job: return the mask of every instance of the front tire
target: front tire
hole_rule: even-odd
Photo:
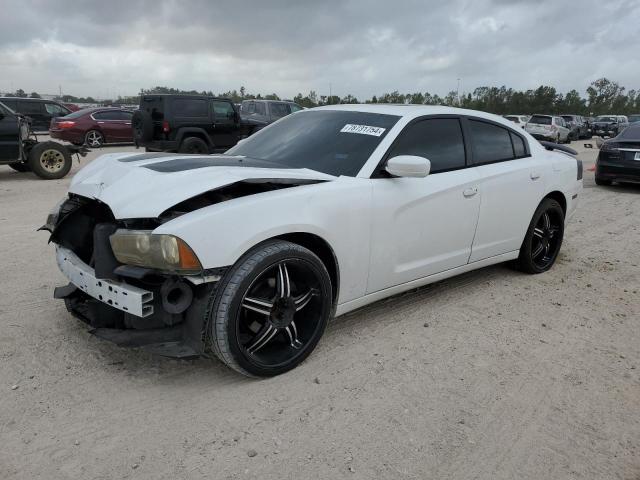
[[[266,242],[257,246],[244,255],[230,270],[211,294],[206,321],[211,347],[216,356],[231,368],[247,376],[262,377],[274,376],[293,369],[311,353],[322,336],[332,312],[332,294],[331,281],[326,268],[320,259],[309,250],[299,245],[285,241],[278,240]]]
[[[558,202],[550,198],[545,198],[540,204],[536,210],[531,221],[520,250],[516,265],[519,270],[532,274],[542,273],[550,269],[554,264],[562,244],[564,229],[564,211]]]
[[[50,141],[36,144],[29,153],[29,167],[33,173],[41,178],[49,180],[62,178],[68,174],[72,166],[72,157],[68,150],[61,144]]]

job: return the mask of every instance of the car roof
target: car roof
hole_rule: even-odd
[[[39,98],[17,97],[9,97],[3,96],[5,97],[0,97],[0,100],[4,100],[15,101],[19,100],[20,101],[38,102],[42,102],[61,103],[55,100],[50,100]]]
[[[328,105],[305,110],[307,112],[317,110],[326,110],[349,111],[395,115],[410,119],[428,115],[464,115],[487,119],[507,126],[512,130],[512,123],[503,117],[498,115],[481,111],[445,106],[418,105],[410,104],[340,104],[338,105]]]

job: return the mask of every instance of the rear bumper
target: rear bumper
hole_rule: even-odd
[[[596,165],[595,175],[600,179],[604,180],[625,182],[636,183],[640,183],[640,162],[638,162],[638,166],[618,165],[610,163],[597,162]]]
[[[84,143],[84,136],[82,132],[76,132],[71,130],[51,129],[49,132],[50,137],[53,138],[65,141],[72,143]]]
[[[146,148],[149,151],[156,151],[160,152],[167,151],[177,151],[178,147],[178,142],[173,140],[161,140],[163,141],[158,141],[138,142],[138,146]]]

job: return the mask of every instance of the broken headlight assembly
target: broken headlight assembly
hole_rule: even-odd
[[[202,271],[202,265],[192,249],[181,239],[172,235],[164,234],[153,234],[149,231],[137,230],[124,230],[120,229],[110,236],[110,242],[114,256],[120,263],[178,273],[198,273]]]

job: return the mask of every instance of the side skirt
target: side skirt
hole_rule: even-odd
[[[336,311],[335,316],[339,316],[377,301],[403,292],[409,290],[423,286],[470,271],[487,266],[504,262],[516,259],[520,252],[517,250],[511,252],[487,258],[425,277],[375,292],[366,295],[357,299],[338,305]]]

